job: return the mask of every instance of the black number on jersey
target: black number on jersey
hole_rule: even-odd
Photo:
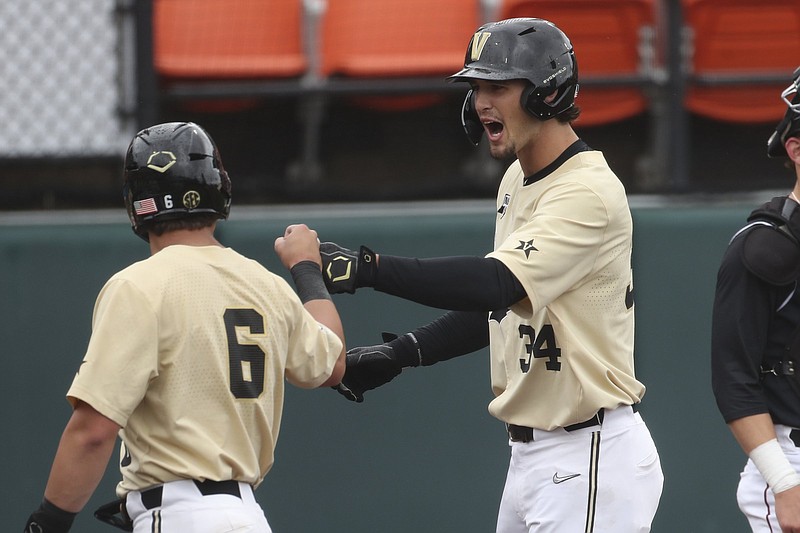
[[[229,359],[230,390],[237,399],[258,398],[264,389],[266,354],[257,344],[242,344],[238,342],[236,330],[239,327],[247,327],[252,334],[265,334],[264,317],[253,309],[227,309],[223,315],[227,336]]]
[[[537,335],[534,328],[526,324],[519,325],[519,336],[526,339],[525,348],[527,357],[520,359],[520,367],[523,373],[527,373],[530,369],[531,357],[538,358],[547,358],[546,367],[548,370],[557,371],[561,371],[561,363],[558,359],[561,355],[561,349],[557,346],[553,326],[545,323]]]

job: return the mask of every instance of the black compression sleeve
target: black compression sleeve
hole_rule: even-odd
[[[506,308],[524,298],[526,294],[520,282],[502,262],[493,258],[462,256],[422,259],[380,255],[374,288],[380,291],[425,305],[442,309],[466,311],[489,311]]]
[[[422,366],[429,366],[435,363],[477,351],[489,345],[488,314],[484,312],[451,311],[433,321],[429,324],[416,329],[412,332],[418,343]]]

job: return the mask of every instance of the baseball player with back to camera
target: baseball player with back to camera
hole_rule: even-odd
[[[345,368],[344,338],[339,316],[325,288],[316,233],[303,226],[290,226],[274,244],[283,264],[291,270],[300,298],[282,278],[217,241],[214,234],[218,220],[229,216],[231,183],[212,138],[202,127],[192,123],[165,123],[141,130],[131,142],[125,159],[124,178],[125,202],[135,234],[149,242],[151,256],[116,273],[103,287],[95,303],[90,344],[66,397],[75,409],[62,435],[40,507],[29,517],[25,533],[66,533],[100,482],[119,434],[121,440],[119,500],[97,509],[95,517],[126,530],[141,533],[206,533],[237,532],[268,533],[272,530],[253,492],[272,466],[283,409],[284,380],[303,388],[338,385]]]
[[[632,220],[624,188],[600,153],[578,138],[570,124],[580,115],[574,101],[578,88],[578,67],[570,39],[550,21],[523,17],[480,26],[468,44],[464,68],[449,79],[471,84],[461,112],[465,131],[475,145],[486,134],[492,157],[516,157],[499,184],[494,250],[485,257],[406,258],[375,253],[363,245],[357,252],[326,241],[321,246],[324,273],[330,293],[343,293],[366,287],[449,312],[431,323],[378,345],[353,348],[348,352],[346,373],[339,391],[353,401],[363,401],[364,392],[387,383],[405,368],[430,365],[490,346],[493,399],[488,410],[505,424],[512,452],[497,522],[498,533],[628,533],[649,531],[659,503],[663,482],[659,456],[646,424],[634,409],[646,391],[634,374],[634,315],[632,269]]]
[[[712,320],[712,386],[720,412],[748,459],[740,477],[737,493],[738,504],[755,533],[800,533],[800,375],[800,294],[797,289],[800,278],[800,86],[800,69],[798,67],[788,88],[780,95],[789,107],[767,144],[767,156],[783,158],[794,175],[793,189],[788,195],[776,197],[751,213],[745,226],[734,235],[723,257],[718,273]]]

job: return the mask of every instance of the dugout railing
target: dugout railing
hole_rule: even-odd
[[[646,183],[640,191],[681,192],[691,189],[689,114],[700,114],[719,121],[776,122],[782,104],[777,96],[800,60],[795,53],[800,36],[800,6],[794,0],[617,0],[610,2],[591,0],[451,0],[449,5],[407,0],[408,10],[392,18],[391,3],[362,0],[295,0],[291,1],[241,0],[253,10],[268,8],[269,22],[260,24],[268,34],[276,27],[294,40],[295,69],[271,74],[268,69],[227,73],[212,69],[203,74],[204,62],[195,62],[200,70],[186,73],[167,68],[159,58],[159,33],[178,33],[187,16],[165,20],[183,0],[144,0],[127,5],[136,21],[136,52],[137,122],[143,126],[157,121],[161,106],[168,102],[202,104],[259,99],[286,99],[297,105],[303,130],[301,157],[287,172],[287,179],[298,186],[324,178],[319,158],[319,127],[331,97],[351,97],[373,102],[418,96],[417,103],[424,106],[425,98],[464,90],[459,84],[449,84],[443,79],[461,66],[465,43],[480,22],[511,16],[549,16],[571,34],[580,53],[585,127],[613,122],[635,114],[647,113],[649,122],[648,152],[643,155]],[[408,29],[423,20],[451,29],[448,52],[438,54],[435,64],[420,58],[421,68],[414,68],[414,59],[426,50],[416,45],[421,36]],[[380,47],[360,68],[348,68],[346,60],[337,66],[325,55],[337,33],[358,39],[350,51]],[[359,7],[381,6],[376,19],[347,26],[347,21]],[[290,18],[277,19],[279,12],[269,7],[279,4],[297,9]],[[228,26],[229,40],[248,30]],[[203,4],[213,5],[213,0],[194,3],[193,14]],[[282,24],[297,24],[293,34]],[[197,49],[208,58],[209,48]],[[238,22],[258,23],[255,17]],[[224,28],[217,14],[216,26]]]

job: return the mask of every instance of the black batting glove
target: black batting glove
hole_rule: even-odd
[[[133,522],[127,514],[125,507],[125,498],[112,501],[99,507],[94,513],[95,518],[103,522],[123,530],[133,532]]]
[[[346,354],[346,372],[341,384],[334,388],[349,400],[359,403],[364,402],[364,393],[387,383],[400,374],[403,367],[419,366],[421,362],[421,355],[417,341],[413,334],[408,333],[400,337],[390,333],[383,333],[384,343],[379,345],[351,348]]]
[[[331,294],[348,293],[353,294],[357,288],[372,286],[377,272],[376,256],[374,252],[365,246],[361,246],[358,252],[353,251],[331,242],[324,242],[319,245],[322,262],[322,271],[326,287]]]
[[[39,508],[31,514],[22,533],[68,533],[77,514],[63,510],[53,504],[44,498]]]

